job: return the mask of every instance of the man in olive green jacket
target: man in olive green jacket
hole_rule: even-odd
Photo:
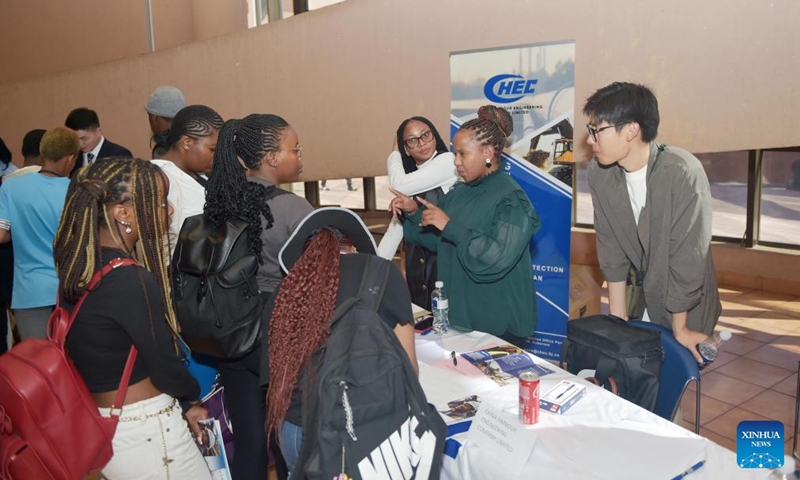
[[[590,167],[589,182],[593,201],[598,255],[601,269],[608,283],[610,313],[626,319],[626,280],[630,264],[644,273],[643,282],[645,309],[643,319],[671,328],[677,340],[702,362],[696,346],[711,335],[721,312],[716,276],[710,249],[712,208],[709,183],[699,160],[686,150],[655,144],[659,120],[657,100],[651,91],[640,84],[615,83],[596,91],[587,101],[583,111],[590,118],[588,143],[592,147],[595,160]]]

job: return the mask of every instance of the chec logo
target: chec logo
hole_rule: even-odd
[[[493,102],[502,104],[515,102],[527,95],[532,95],[535,91],[534,86],[538,83],[538,79],[526,79],[522,76],[517,74],[499,74],[489,79],[484,86],[484,94],[486,98]]]
[[[784,425],[779,421],[741,421],[737,427],[737,462],[741,468],[766,468],[773,469],[782,467],[784,460]]]

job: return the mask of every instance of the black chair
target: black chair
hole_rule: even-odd
[[[660,378],[658,396],[654,413],[667,420],[672,421],[684,392],[691,381],[696,381],[696,396],[695,433],[699,434],[700,428],[701,386],[701,377],[698,363],[690,352],[676,340],[671,330],[660,325],[647,322],[631,320],[629,324],[642,328],[661,331],[661,342],[664,353],[664,358]]]

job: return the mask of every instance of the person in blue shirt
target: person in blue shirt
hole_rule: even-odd
[[[42,167],[38,173],[7,179],[0,187],[0,243],[9,243],[13,234],[14,274],[11,307],[16,317],[20,338],[46,338],[46,325],[56,302],[58,280],[53,259],[53,242],[62,212],[69,183],[69,175],[80,152],[80,142],[76,132],[65,127],[54,127],[46,132],[42,138],[40,148]]]

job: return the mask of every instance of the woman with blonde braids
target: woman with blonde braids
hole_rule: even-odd
[[[139,350],[113,442],[114,455],[102,472],[107,479],[211,479],[210,473],[187,426],[198,436],[201,432],[198,421],[208,417],[208,412],[198,405],[199,388],[176,354],[177,327],[170,297],[166,246],[161,242],[167,230],[171,211],[167,203],[168,186],[165,176],[156,165],[137,159],[105,158],[80,170],[70,184],[60,224],[53,244],[62,306],[70,309],[84,293],[92,275],[115,258],[130,258],[137,243],[143,265],[113,269],[86,298],[67,337],[66,348],[103,415],[109,415],[132,343]]]
[[[377,251],[373,238],[363,221],[352,211],[336,207],[326,207],[314,211],[303,220],[281,251],[280,258],[282,267],[289,272],[267,305],[264,318],[269,319],[269,354],[262,364],[262,378],[269,374],[267,425],[267,432],[279,436],[281,450],[291,472],[303,466],[295,465],[299,454],[302,436],[302,400],[300,375],[306,374],[310,358],[327,342],[327,325],[336,307],[357,294],[370,256],[375,256]],[[390,271],[378,311],[379,316],[393,330],[416,372],[417,366],[410,296],[402,275],[397,267],[381,257],[378,261],[390,263]]]
[[[438,275],[449,297],[449,313],[452,326],[470,330],[474,329],[496,335],[517,346],[525,348],[526,338],[533,334],[537,322],[535,293],[531,272],[530,240],[540,226],[539,219],[524,190],[502,169],[501,154],[513,129],[511,115],[502,108],[489,105],[480,107],[477,118],[465,122],[453,138],[454,162],[458,175],[462,180],[435,205],[419,197],[412,198],[393,190],[396,195],[389,208],[395,214],[405,216],[404,234],[407,241],[423,246],[438,254]]]

